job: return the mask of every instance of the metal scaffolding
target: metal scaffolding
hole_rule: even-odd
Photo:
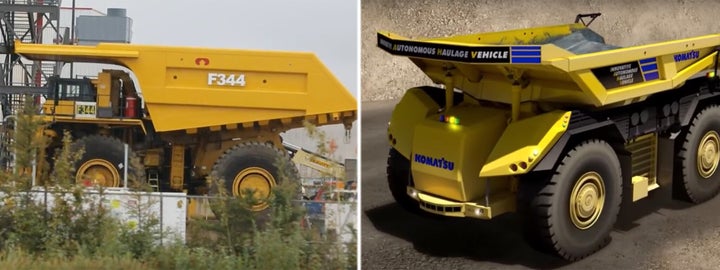
[[[54,62],[30,61],[12,53],[15,39],[26,43],[62,43],[65,35],[61,35],[59,26],[60,8],[61,4],[60,0],[0,0],[0,34],[2,38],[0,42],[0,53],[3,57],[3,61],[0,65],[0,101],[2,116],[0,139],[0,166],[6,168],[14,168],[14,154],[10,147],[12,139],[11,133],[13,129],[14,121],[5,121],[13,117],[21,109],[25,99],[29,95],[37,97],[44,92],[42,87],[50,76],[58,75],[63,64]]]
[[[3,115],[12,115],[20,108],[26,95],[30,93],[39,93],[48,77],[58,74],[62,64],[54,62],[29,61],[13,54],[14,41],[19,40],[26,43],[63,43],[64,37],[68,34],[61,35],[59,23],[61,0],[0,0],[0,32],[2,36],[0,43],[0,54],[4,55],[4,60],[0,66],[0,75],[2,79],[0,83],[0,99]]]

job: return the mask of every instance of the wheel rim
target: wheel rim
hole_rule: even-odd
[[[598,219],[603,209],[605,198],[605,188],[603,179],[597,172],[588,172],[581,176],[575,184],[570,197],[570,217],[573,224],[579,229],[584,230],[593,226]]]
[[[78,170],[76,176],[76,180],[78,183],[82,183],[86,185],[97,185],[105,187],[119,187],[120,177],[118,170],[114,166],[114,165],[107,161],[102,159],[93,159],[84,163]]]
[[[257,203],[251,206],[251,210],[256,211],[261,211],[268,207],[267,199],[269,198],[271,190],[276,184],[275,180],[271,174],[265,169],[258,167],[251,167],[243,170],[237,174],[233,182],[232,192],[234,196],[243,196],[247,193],[244,193],[245,190],[253,190],[254,199]]]
[[[707,179],[712,176],[718,167],[718,164],[720,160],[720,141],[718,133],[714,131],[708,131],[702,138],[699,144],[697,154],[697,164],[698,172],[700,176]]]

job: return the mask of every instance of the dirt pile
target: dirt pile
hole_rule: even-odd
[[[603,15],[595,20],[591,26],[594,31],[604,36],[606,43],[621,46],[629,46],[645,44],[709,34],[720,33],[720,24],[715,20],[720,6],[720,0],[679,0],[675,1],[657,0],[563,0],[527,1],[478,0],[456,1],[430,0],[363,0],[361,8],[362,29],[361,61],[362,101],[398,99],[408,87],[432,84],[430,80],[405,57],[393,57],[376,47],[376,31],[386,30],[411,38],[421,38],[506,30],[549,25],[571,23],[577,14],[599,12]]]

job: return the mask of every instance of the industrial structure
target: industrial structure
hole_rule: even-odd
[[[0,46],[3,57],[3,62],[0,68],[2,76],[2,85],[0,89],[0,104],[2,108],[3,115],[13,114],[22,104],[25,95],[29,93],[36,94],[44,93],[41,87],[50,76],[57,75],[62,65],[54,61],[29,61],[11,53],[16,39],[26,43],[40,44],[49,40],[57,44],[63,43],[62,37],[69,37],[68,33],[61,33],[59,27],[60,4],[59,0],[32,0],[20,1],[7,0],[0,2],[0,11],[2,15],[0,23],[2,38]]]

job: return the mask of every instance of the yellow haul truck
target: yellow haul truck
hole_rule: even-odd
[[[69,130],[77,140],[73,146],[83,146],[86,151],[76,166],[77,182],[114,187],[122,186],[124,146],[129,145],[129,157],[139,157],[141,163],[127,169],[130,180],[144,181],[165,191],[186,191],[190,194],[205,194],[214,190],[207,187],[206,176],[213,174],[225,181],[227,191],[238,197],[244,189],[254,189],[261,198],[268,196],[272,187],[280,182],[278,159],[288,161],[284,175],[291,179],[298,179],[297,171],[284,147],[280,133],[290,129],[303,127],[303,120],[318,125],[344,124],[348,132],[356,118],[356,99],[312,53],[134,45],[101,43],[95,46],[40,44],[25,44],[16,41],[12,52],[32,60],[113,64],[128,69],[104,70],[94,79],[49,78],[46,101],[42,106],[42,113],[48,124],[45,133],[55,137],[54,142],[47,150],[50,154],[58,147],[63,130]],[[261,203],[253,207],[258,211],[267,207]]]
[[[393,111],[388,129],[389,153],[387,172],[390,191],[399,204],[412,211],[420,210],[442,216],[491,219],[508,212],[521,212],[530,240],[568,260],[579,260],[607,245],[623,197],[637,201],[661,185],[672,189],[674,194],[699,204],[714,197],[720,188],[720,91],[717,74],[720,34],[709,35],[625,48],[609,45],[583,22],[589,18],[594,19],[600,14],[580,14],[574,24],[416,40],[385,32],[377,32],[377,46],[391,54],[407,57],[441,88],[426,86],[408,89]]]

